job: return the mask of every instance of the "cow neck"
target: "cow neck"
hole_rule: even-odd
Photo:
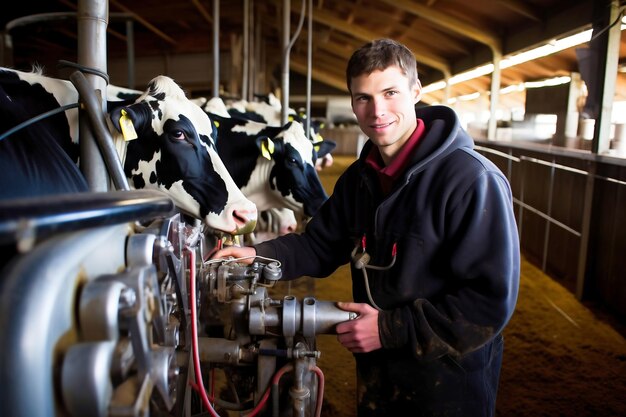
[[[275,164],[274,160],[270,161],[263,157],[259,157],[255,168],[252,173],[249,181],[241,190],[246,197],[256,204],[258,211],[276,207],[278,205],[284,205],[284,203],[280,204],[275,200],[276,191],[271,189],[269,180],[272,169]]]

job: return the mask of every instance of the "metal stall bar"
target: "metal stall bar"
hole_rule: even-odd
[[[219,33],[220,29],[219,25],[220,15],[220,0],[213,0],[213,69],[213,88],[212,95],[214,98],[218,98],[220,93],[219,83],[220,75],[220,64]]]
[[[518,227],[521,240],[523,211],[527,210],[539,216],[547,221],[542,262],[542,269],[545,273],[547,258],[547,246],[549,238],[549,225],[555,225],[580,239],[578,264],[577,268],[576,295],[578,299],[583,299],[585,277],[587,265],[589,237],[591,224],[592,199],[594,190],[594,184],[596,180],[606,181],[626,186],[626,182],[613,178],[596,175],[596,164],[592,162],[588,171],[577,169],[560,164],[526,156],[517,158],[503,152],[480,146],[475,146],[478,150],[508,159],[510,163],[524,161],[549,167],[551,171],[551,181],[548,206],[548,212],[546,213],[524,202],[525,172],[522,164],[520,184],[520,197],[512,199],[519,208],[519,222]],[[582,221],[579,231],[570,227],[555,219],[551,215],[551,202],[554,190],[552,182],[556,169],[586,176],[587,180],[585,188]]]
[[[107,74],[106,40],[108,20],[108,1],[100,1],[80,0],[78,6],[77,20],[78,26],[78,65],[92,69],[101,74]],[[100,153],[95,139],[89,127],[87,116],[81,113],[79,130],[80,140],[80,168],[84,175],[91,191],[109,191],[109,181],[104,160]],[[99,75],[89,73],[85,76],[90,85],[96,90],[106,93],[107,81]],[[106,97],[101,97],[101,105],[103,112],[107,112]]]
[[[480,146],[474,147],[478,150],[499,156],[505,158],[511,162],[518,162],[526,161],[548,166],[552,169],[559,169],[584,175],[588,175],[587,171],[580,170],[551,162],[544,161],[539,159],[522,156],[518,158],[503,152]],[[524,202],[523,193],[523,176],[522,178],[521,194],[519,198],[513,197],[513,202],[518,205],[520,209],[524,209],[538,215],[550,223],[555,225],[578,237],[582,236],[581,232],[576,230],[553,218],[550,214],[550,210],[551,204],[549,204],[548,214]],[[509,172],[507,176],[510,182],[511,178],[511,173]],[[520,211],[519,218],[521,224],[522,215],[521,217],[522,211]],[[553,190],[552,184],[550,187],[550,194]],[[545,269],[545,258],[544,260],[544,271]],[[551,194],[548,198],[552,199]],[[520,230],[520,238],[521,236],[521,228]],[[546,235],[546,239],[550,236]]]
[[[548,203],[547,212],[544,218],[548,220],[544,234],[544,243],[542,259],[542,271],[546,272],[548,246],[550,235],[550,225],[554,224],[558,226],[580,238],[582,237],[582,232],[578,232],[568,227],[552,218],[552,207],[554,188],[554,182],[555,170],[558,169],[584,175],[589,175],[586,171],[576,169],[552,162],[548,162],[543,160],[523,156],[519,159],[546,166],[550,168],[550,177],[548,197]]]
[[[126,28],[127,60],[127,87],[131,89],[135,89],[135,60],[134,37],[134,22],[132,18],[127,18],[125,24]]]
[[[283,125],[287,123],[287,111],[289,103],[289,74],[290,40],[289,42],[290,34],[290,0],[283,0],[283,17],[282,40],[283,53],[282,60],[281,83],[281,101],[282,105],[281,116],[281,124]]]
[[[315,138],[311,138],[311,97],[312,61],[312,43],[313,29],[312,25],[313,17],[313,10],[312,6],[313,0],[307,0],[308,5],[307,10],[308,17],[307,24],[307,65],[306,88],[306,118],[305,129],[308,140],[312,140]]]
[[[306,0],[302,0],[302,4],[299,22],[296,31],[290,40],[290,0],[284,0],[283,21],[283,40],[282,85],[282,96],[281,123],[282,125],[286,124],[288,120],[289,98],[289,77],[290,67],[289,63],[290,59],[290,51],[298,37],[303,26],[306,7]]]

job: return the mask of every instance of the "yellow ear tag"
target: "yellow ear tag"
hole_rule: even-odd
[[[219,128],[220,124],[218,121],[215,121],[213,122],[216,128]]]
[[[263,140],[262,144],[261,149],[262,156],[271,161],[272,160],[271,156],[274,152],[274,145],[272,141],[268,138],[264,140]]]
[[[123,108],[121,111],[121,116],[119,122],[124,140],[129,141],[138,138],[137,134],[134,128],[132,121],[128,116],[125,110]]]
[[[321,134],[318,133],[315,137],[313,141],[314,144],[318,144],[322,142],[323,142],[323,138]]]

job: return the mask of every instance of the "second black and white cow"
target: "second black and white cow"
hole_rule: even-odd
[[[221,116],[247,119],[273,126],[281,126],[281,103],[273,94],[269,94],[261,100],[253,101],[242,100],[234,101],[228,101],[227,105],[222,98],[214,97],[210,99],[200,97],[192,100],[210,114],[217,114]],[[336,146],[335,142],[322,137],[320,133],[324,123],[318,120],[311,119],[309,137],[313,143],[316,153],[315,166],[316,170],[320,171],[324,168],[332,165],[333,161],[332,152]],[[306,124],[306,115],[298,112],[295,109],[289,108],[287,114],[289,122],[294,122],[302,124],[303,128]]]
[[[284,126],[272,126],[247,119],[232,117],[224,117],[217,114],[208,113],[216,128],[217,136],[216,144],[220,156],[237,184],[245,195],[256,204],[259,211],[280,207],[291,209],[298,215],[312,216],[328,197],[313,166],[316,156],[312,142],[307,139],[301,123],[289,123]]]
[[[256,223],[257,211],[255,205],[245,197],[228,172],[218,154],[212,136],[212,124],[203,110],[189,100],[179,86],[170,77],[158,76],[151,81],[147,90],[132,104],[122,107],[109,109],[111,120],[110,127],[128,179],[133,188],[153,188],[165,192],[183,212],[200,219],[213,229],[233,234],[250,233]],[[20,123],[23,118],[36,116],[46,111],[78,102],[78,93],[71,82],[47,77],[37,72],[23,72],[0,67],[0,106],[19,106],[19,114],[7,108],[0,108],[3,128]],[[53,138],[69,159],[76,163],[78,156],[78,111],[72,109],[41,122],[49,133],[44,139]],[[35,148],[14,152],[18,136],[8,137],[0,142],[0,156],[3,162],[3,174],[15,177],[32,174],[32,170],[24,170],[24,160],[39,149]],[[21,193],[10,183],[0,191],[0,198],[11,198]],[[138,139],[124,138],[121,132],[122,124],[133,125]]]

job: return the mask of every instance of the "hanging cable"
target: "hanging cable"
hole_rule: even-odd
[[[624,15],[624,8],[622,8],[619,12],[617,17],[612,23],[605,27],[595,34],[594,33],[590,39],[590,42],[596,39],[600,36],[606,31],[610,29],[615,26],[615,25],[621,21]]]
[[[63,112],[67,110],[79,107],[79,103],[72,103],[74,104],[65,105],[55,109],[46,112],[25,121],[19,124],[0,135],[0,141],[4,139],[14,133],[26,127],[43,119],[54,115],[58,113]]]

